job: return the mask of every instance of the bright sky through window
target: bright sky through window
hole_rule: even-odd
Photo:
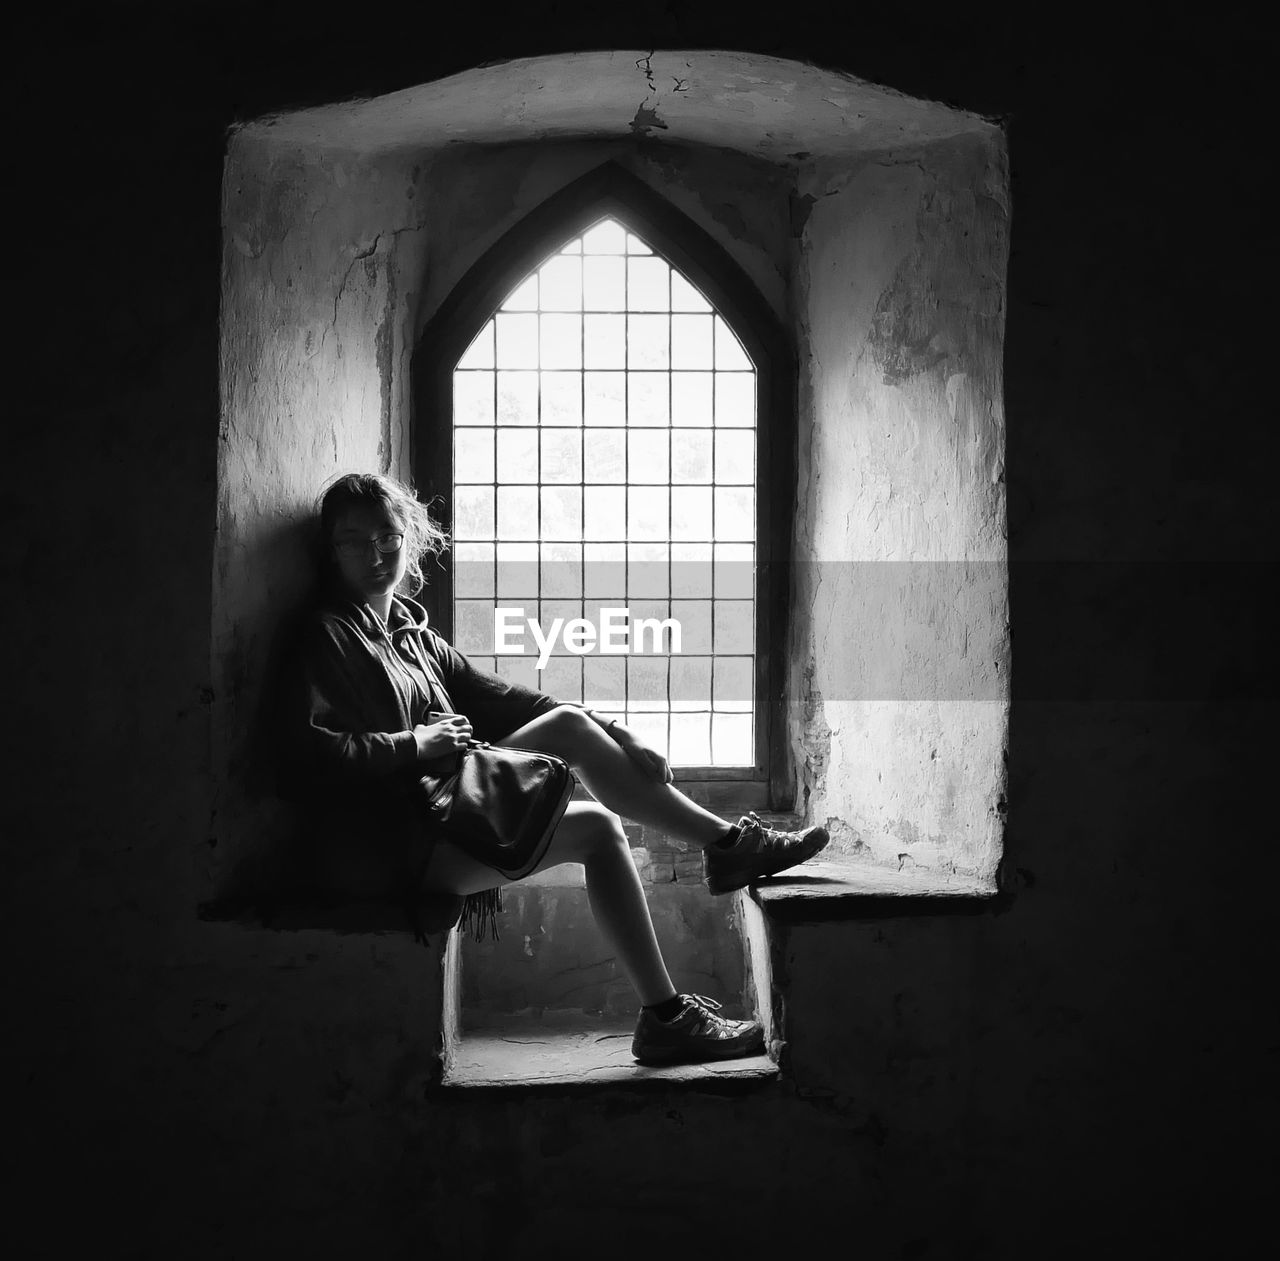
[[[622,718],[679,766],[742,766],[754,762],[756,439],[756,373],[731,327],[682,274],[616,221],[604,218],[517,284],[461,357],[454,371],[454,627],[459,647],[496,672]],[[670,653],[670,635],[657,648],[621,654],[575,651],[561,638],[537,671],[538,648],[530,637],[524,655],[495,655],[494,606],[522,608],[546,635],[578,618],[600,628],[602,609],[626,607],[631,619],[676,620],[681,628],[680,655]]]

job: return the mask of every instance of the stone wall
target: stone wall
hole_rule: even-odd
[[[1003,337],[1008,230],[1007,173],[1002,138],[991,134],[872,156],[857,164],[811,163],[801,172],[798,194],[806,209],[798,262],[801,358],[800,418],[791,697],[804,813],[831,828],[834,852],[871,861],[918,865],[993,877],[1000,858],[1009,665],[1004,486]]]

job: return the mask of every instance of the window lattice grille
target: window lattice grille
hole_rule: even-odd
[[[677,765],[744,766],[754,762],[756,442],[756,372],[730,325],[680,272],[614,220],[605,218],[562,248],[516,286],[481,330],[454,369],[454,627],[457,646],[487,669],[624,719]],[[602,608],[629,608],[631,618],[677,619],[681,629],[681,653],[671,654],[669,638],[627,655],[573,654],[559,635],[543,671],[536,668],[538,647],[526,628],[525,655],[495,655],[494,606],[520,608],[548,634],[555,619],[583,618],[599,628]]]

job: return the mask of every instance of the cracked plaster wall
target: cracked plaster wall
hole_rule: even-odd
[[[288,618],[309,597],[315,569],[309,518],[320,487],[336,473],[368,469],[404,475],[408,458],[407,408],[409,336],[426,239],[417,169],[402,156],[367,156],[327,152],[243,136],[233,139],[226,161],[223,197],[224,240],[221,343],[222,409],[218,455],[218,529],[214,568],[212,667],[214,702],[212,732],[216,790],[214,828],[220,839],[216,884],[252,878],[276,857],[270,841],[285,829],[288,816],[273,795],[266,753],[265,681]]]
[[[994,132],[989,138],[961,137],[912,152],[872,156],[850,168],[817,161],[802,170],[797,201],[806,217],[799,246],[797,306],[801,307],[799,477],[791,690],[799,780],[808,815],[833,827],[832,851],[898,865],[910,863],[994,877],[1001,846],[1009,653],[1004,525],[1002,364],[1008,209],[1003,141]]]

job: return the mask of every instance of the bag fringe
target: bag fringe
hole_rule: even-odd
[[[499,940],[497,918],[502,906],[500,888],[494,888],[466,895],[459,923],[459,931],[470,931],[473,941],[480,942],[485,940],[486,930],[493,941]]]

